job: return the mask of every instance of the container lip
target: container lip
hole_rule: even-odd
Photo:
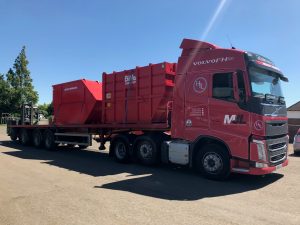
[[[52,85],[52,87],[55,87],[63,85],[69,84],[80,81],[85,82],[93,82],[102,83],[100,81],[90,80],[82,78],[82,79],[75,80],[61,83]]]

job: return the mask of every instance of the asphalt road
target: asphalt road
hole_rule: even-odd
[[[225,182],[210,181],[202,178],[187,169],[170,166],[160,166],[156,168],[150,168],[135,164],[118,164],[108,157],[107,151],[101,152],[97,151],[97,146],[94,146],[87,151],[72,149],[62,149],[56,152],[51,152],[23,146],[10,142],[4,131],[4,127],[0,125],[0,225],[23,224],[37,225],[48,224],[111,224],[115,225],[124,224],[202,224],[268,224],[277,225],[300,224],[300,157],[291,154],[289,166],[267,176],[255,176],[235,175]]]

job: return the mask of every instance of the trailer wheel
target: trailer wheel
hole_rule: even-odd
[[[120,135],[115,138],[114,139],[112,142],[112,148],[115,160],[118,162],[122,163],[126,163],[129,162],[130,157],[129,152],[129,148],[130,148],[128,139],[124,135]]]
[[[18,137],[18,133],[16,129],[15,128],[11,128],[10,133],[10,138],[12,141],[16,141]]]
[[[228,154],[225,148],[219,145],[215,144],[207,144],[197,153],[196,158],[196,165],[195,165],[198,172],[199,172],[205,177],[209,179],[216,180],[225,180],[230,174],[230,159]]]
[[[43,142],[43,136],[41,130],[37,129],[33,131],[33,144],[36,148],[40,148],[42,146]]]
[[[67,144],[67,147],[70,148],[74,148],[75,146],[75,144]]]
[[[83,145],[78,145],[78,148],[81,150],[83,150],[87,148],[89,146]]]
[[[22,145],[29,145],[30,141],[29,131],[25,129],[22,129],[21,131],[20,140]]]
[[[158,146],[157,146],[155,141],[149,136],[141,136],[137,138],[136,143],[136,150],[137,156],[141,163],[145,165],[153,165],[157,163],[158,163]]]
[[[45,142],[44,144],[46,149],[49,150],[55,150],[57,146],[57,144],[55,142],[55,138],[54,133],[50,130],[46,130],[44,134],[44,138]]]

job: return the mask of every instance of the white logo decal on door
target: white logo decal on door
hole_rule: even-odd
[[[199,94],[204,92],[205,91],[207,87],[207,83],[206,79],[202,77],[199,77],[194,81],[193,86],[193,90],[198,93],[199,93]]]
[[[230,124],[234,121],[236,120],[236,115],[230,115],[232,116],[228,115],[225,115],[224,118],[224,124],[227,125],[225,124]]]

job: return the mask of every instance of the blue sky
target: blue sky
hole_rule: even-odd
[[[283,85],[283,90],[288,106],[300,100],[299,86],[300,82],[299,70],[300,58],[300,0],[243,0],[212,0],[208,1],[192,0],[150,0],[115,0],[103,1],[91,0],[87,1],[81,0],[0,0],[0,73],[6,73],[24,44],[27,49],[27,56],[30,62],[29,67],[34,84],[40,95],[40,103],[52,101],[52,84],[83,78],[100,81],[102,72],[116,71],[164,61],[176,62],[180,52],[179,46],[183,38],[203,39],[223,47],[229,47],[228,36],[235,47],[261,54],[271,59],[289,78],[290,82]]]

